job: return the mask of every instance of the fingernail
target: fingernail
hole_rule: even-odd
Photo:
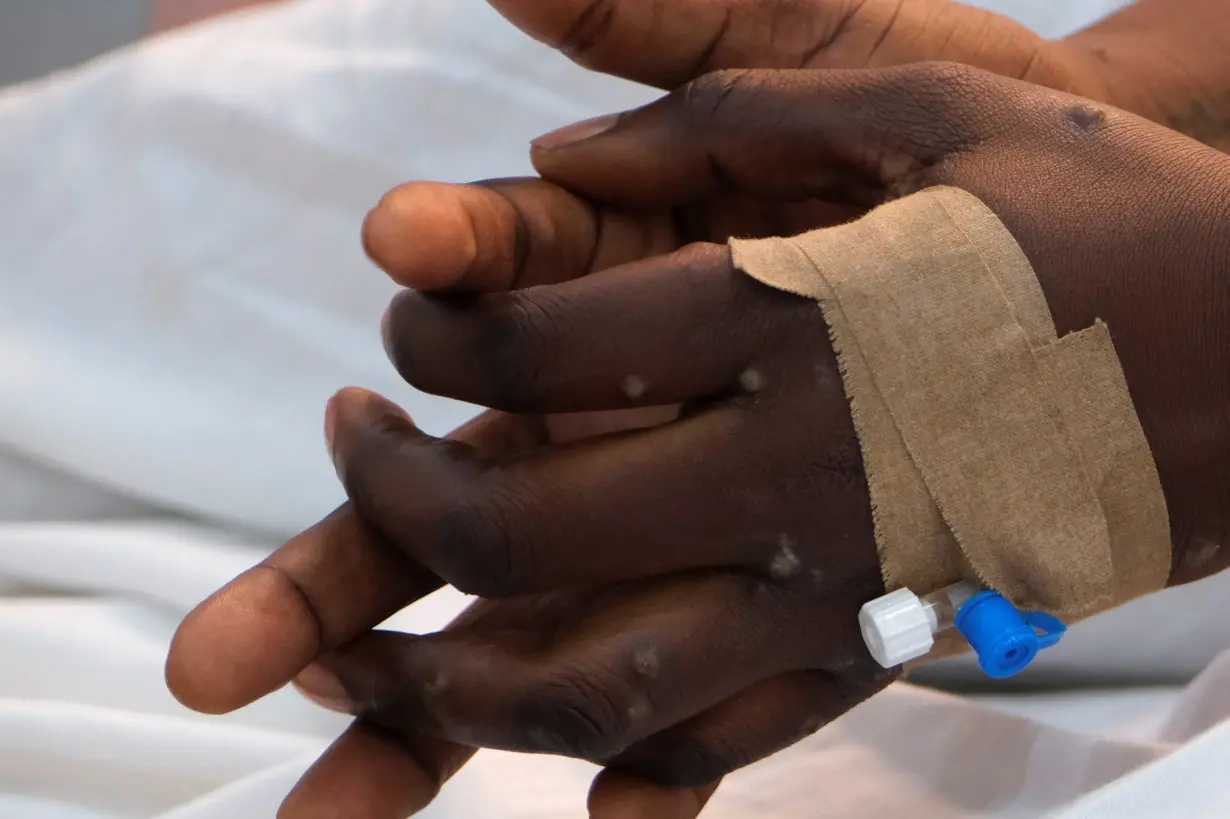
[[[533,148],[541,150],[554,150],[572,145],[600,135],[610,130],[620,121],[622,114],[614,114],[588,120],[565,127],[538,138],[532,142]]]
[[[353,715],[354,705],[338,677],[318,664],[314,664],[309,666],[295,678],[292,684],[306,699],[327,710],[339,713]]]
[[[336,465],[336,456],[334,443],[338,412],[337,404],[338,400],[337,394],[328,401],[325,409],[324,432],[327,448],[331,460]]]

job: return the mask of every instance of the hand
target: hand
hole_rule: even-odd
[[[854,622],[859,605],[879,592],[879,571],[858,450],[821,314],[812,303],[764,288],[733,269],[725,247],[700,243],[582,278],[506,294],[447,300],[408,292],[395,300],[387,326],[390,351],[402,375],[420,389],[513,412],[558,413],[684,403],[684,416],[670,424],[503,460],[433,441],[388,403],[364,392],[343,392],[330,407],[334,459],[358,513],[388,541],[459,589],[515,601],[546,617],[528,630],[477,616],[447,632],[420,637],[374,633],[320,659],[316,673],[345,695],[349,710],[397,735],[430,736],[498,748],[575,755],[666,785],[697,785],[779,749],[884,686],[887,676],[868,661]],[[1230,454],[1230,345],[1222,315],[1230,290],[1221,274],[1230,258],[1230,158],[1114,109],[949,64],[871,71],[744,71],[707,76],[644,110],[539,143],[535,158],[541,174],[601,206],[558,203],[554,216],[477,233],[479,257],[495,248],[525,247],[527,269],[547,259],[588,258],[595,234],[569,222],[580,212],[643,213],[647,225],[671,209],[688,224],[712,197],[728,192],[786,202],[820,191],[861,207],[940,183],[972,191],[1001,216],[1035,266],[1061,334],[1107,320],[1163,480],[1175,536],[1175,582],[1220,569],[1229,481],[1220,466]]]
[[[956,62],[1103,102],[1157,121],[1223,150],[1230,149],[1230,19],[1221,0],[1137,0],[1125,10],[1061,41],[1047,40],[1003,16],[948,0],[729,0],[669,2],[658,0],[489,0],[494,7],[529,34],[571,55],[580,65],[671,90],[706,72],[735,68],[871,68],[938,60]]]
[[[440,588],[441,579],[391,547],[362,522],[348,503],[218,592],[188,616],[177,633],[167,661],[167,685],[185,705],[206,713],[226,713],[287,685],[318,657],[363,634],[406,606]],[[438,245],[412,240],[422,263],[402,279],[426,291],[434,288],[500,290],[549,282],[566,261],[538,253],[532,263],[495,253],[478,259],[458,258],[454,251],[478,241],[489,220],[532,219],[535,211],[551,216],[576,200],[549,186],[508,181],[473,187],[415,185],[400,189],[373,212],[364,235],[374,261],[390,271],[406,260],[406,248],[381,231],[393,231],[399,239],[421,217]],[[322,816],[334,807],[353,819],[391,819],[416,812],[432,801],[439,789],[474,754],[474,748],[425,736],[393,738],[376,726],[358,723],[343,735],[288,798],[280,814],[285,819]],[[663,423],[676,417],[675,407],[544,417],[487,412],[449,437],[490,458],[507,458],[581,438]],[[688,819],[697,815],[717,786],[666,788],[608,771],[596,780],[588,802],[594,819],[632,815],[649,819]],[[639,252],[659,253],[670,236],[655,237],[630,218],[622,226],[613,219],[604,239],[588,258],[595,271]],[[459,621],[511,622],[516,615],[527,633],[542,630],[515,604],[481,601]],[[556,616],[549,608],[543,612],[543,623]],[[416,218],[406,225],[407,206]]]
[[[187,617],[176,636],[167,664],[168,687],[188,706],[205,713],[223,713],[239,708],[285,685],[317,657],[353,639],[442,585],[437,577],[381,539],[346,505],[219,591]],[[428,737],[392,736],[375,725],[356,723],[338,740],[289,797],[278,815],[286,819],[343,815],[351,819],[401,819],[424,808],[476,751],[473,747]],[[674,416],[674,412],[650,409],[550,419],[487,412],[449,437],[488,458],[508,458],[577,438],[659,423]],[[692,819],[703,807],[717,786],[671,789],[607,771],[596,780],[588,801],[593,819],[634,816],[649,819]],[[474,621],[518,626],[527,634],[540,632],[559,615],[548,606],[538,615],[517,602],[478,601],[456,624],[461,627]]]
[[[532,36],[560,50],[585,67],[671,90],[704,73],[731,68],[870,68],[940,60],[950,61],[1097,99],[1107,90],[1100,70],[1106,63],[1089,59],[1083,50],[1045,39],[1006,17],[948,0],[728,0],[669,2],[658,0],[557,0],[548,4],[532,0],[489,0],[492,6]]]
[[[400,282],[419,289],[496,290],[551,281],[666,252],[693,238],[721,241],[732,232],[749,235],[798,232],[857,213],[817,201],[765,205],[739,196],[713,196],[708,207],[632,215],[571,198],[552,186],[529,183],[500,183],[482,187],[407,186],[392,194],[370,218],[366,237],[375,259]],[[435,588],[440,580],[411,561],[402,561],[346,508],[292,542],[267,563],[222,591],[185,621],[168,663],[168,679],[175,693],[189,705],[212,713],[235,709],[286,683],[317,656],[368,630],[393,612]],[[381,806],[423,804],[470,751],[443,743],[439,754],[419,749],[416,760],[368,726],[361,726],[340,742],[300,790],[301,804],[311,802],[315,786],[347,787],[351,804],[371,805],[373,817],[382,816]],[[590,37],[586,60],[600,69],[668,86],[689,78],[683,67],[701,62],[687,38],[648,50],[611,25],[606,37]],[[716,43],[706,62],[714,68],[781,64],[780,41],[769,26],[728,26],[726,38],[717,38],[718,28],[694,27]],[[574,437],[646,421],[615,416],[552,417],[538,425],[531,419],[485,419],[494,438],[521,438],[515,449],[556,440],[563,431]],[[544,39],[559,38],[548,25],[566,19],[545,14],[580,10],[580,3],[517,4],[504,0],[500,7]],[[665,24],[692,21],[716,5],[673,4],[659,17]],[[611,787],[598,793],[642,796],[640,789]],[[951,13],[983,15],[968,8],[944,3]],[[638,0],[626,0],[615,10],[645,8]],[[790,4],[803,11],[833,4]],[[678,793],[687,808],[696,804],[693,795]],[[501,452],[476,439],[478,451]],[[1098,93],[1077,83],[1083,94]],[[790,25],[780,30],[812,31]],[[543,440],[543,427],[555,433]]]

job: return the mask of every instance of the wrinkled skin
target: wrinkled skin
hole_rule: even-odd
[[[339,393],[328,409],[332,453],[353,501],[203,604],[182,626],[167,667],[172,690],[190,706],[216,713],[239,707],[295,678],[315,699],[362,716],[288,798],[283,817],[398,817],[423,807],[477,745],[582,756],[608,765],[591,796],[592,816],[695,816],[722,775],[791,744],[882,688],[891,678],[867,659],[853,624],[858,606],[881,590],[861,462],[821,317],[815,305],[766,289],[730,268],[727,236],[789,234],[843,220],[880,201],[933,184],[953,184],[979,195],[1007,222],[1036,266],[1061,331],[1109,321],[1162,474],[1175,525],[1177,581],[1219,568],[1207,558],[1226,530],[1216,502],[1224,496],[1226,364],[1215,273],[1230,188],[1224,157],[1113,109],[945,64],[872,71],[705,71],[735,66],[859,66],[946,56],[1105,99],[1111,86],[1077,59],[997,17],[943,3],[904,3],[889,30],[872,24],[889,4],[868,1],[846,18],[829,2],[678,3],[668,13],[647,0],[602,4],[610,13],[576,16],[584,3],[496,2],[516,22],[595,67],[666,87],[697,80],[605,133],[570,145],[548,137],[534,151],[543,178],[468,186],[404,185],[369,216],[364,235],[372,257],[398,281],[420,291],[449,291],[447,300],[408,293],[391,308],[386,335],[399,370],[419,388],[498,408],[443,443],[427,439],[393,406],[361,390]],[[364,632],[444,582],[486,597],[442,634],[418,638]],[[925,33],[953,21],[943,45],[898,33],[913,12]],[[627,46],[653,19],[660,47]],[[714,8],[741,16],[713,27]],[[651,429],[596,438],[597,434],[643,425]]]

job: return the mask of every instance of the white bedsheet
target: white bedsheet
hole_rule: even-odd
[[[37,84],[0,92],[0,522],[0,609],[0,819],[271,817],[283,793],[344,722],[285,691],[227,718],[205,718],[185,712],[166,692],[160,672],[168,640],[185,610],[340,499],[320,444],[320,406],[335,388],[353,382],[384,391],[405,403],[429,431],[442,432],[468,417],[470,408],[415,394],[395,381],[373,332],[391,288],[363,259],[356,238],[361,215],[387,187],[409,178],[460,180],[528,172],[527,140],[567,121],[645,101],[653,92],[581,72],[509,28],[479,0],[304,0],[186,30]],[[963,699],[900,685],[805,744],[730,779],[709,811],[717,819],[845,817],[1125,817],[1230,816],[1223,770],[1230,761],[1230,727],[1217,727],[1230,705],[1230,660],[1208,663],[1230,643],[1230,598],[1224,578],[1147,601],[1077,629],[1062,651],[1041,665],[1034,682],[1157,682],[1156,688],[1079,690]],[[591,768],[569,761],[485,753],[463,772],[426,816],[580,817]],[[1116,0],[1079,3],[985,0],[1056,36],[1120,5]],[[465,601],[443,592],[397,617],[392,625],[418,631],[442,624]]]

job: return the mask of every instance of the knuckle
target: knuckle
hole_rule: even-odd
[[[922,111],[928,115],[929,145],[946,155],[964,148],[981,137],[986,127],[986,119],[997,107],[996,83],[1003,80],[995,80],[988,74],[970,66],[951,62],[927,62],[917,67],[913,95]]]
[[[633,712],[627,686],[614,675],[594,667],[559,672],[525,698],[521,705],[522,724],[529,726],[529,744],[534,750],[593,761],[610,759],[628,746]]]
[[[868,140],[870,165],[880,168],[884,187],[894,195],[902,196],[944,180],[943,166],[950,157],[968,150],[986,137],[989,117],[997,110],[997,97],[987,75],[968,66],[945,62],[927,62],[872,71],[862,77],[854,92],[855,102],[869,114],[872,131],[887,136],[880,140]]]
[[[889,107],[900,111],[913,109],[912,119],[920,120],[932,137],[926,144],[940,148],[945,147],[954,148],[967,141],[970,133],[980,127],[988,101],[992,101],[990,75],[969,66],[952,62],[932,61],[880,72],[876,92],[901,104]]]
[[[983,72],[971,66],[951,61],[932,60],[920,63],[913,67],[913,77],[915,86],[920,89],[931,89],[933,93],[941,94],[948,99],[964,97],[969,89],[977,88],[982,85],[981,79]]]

